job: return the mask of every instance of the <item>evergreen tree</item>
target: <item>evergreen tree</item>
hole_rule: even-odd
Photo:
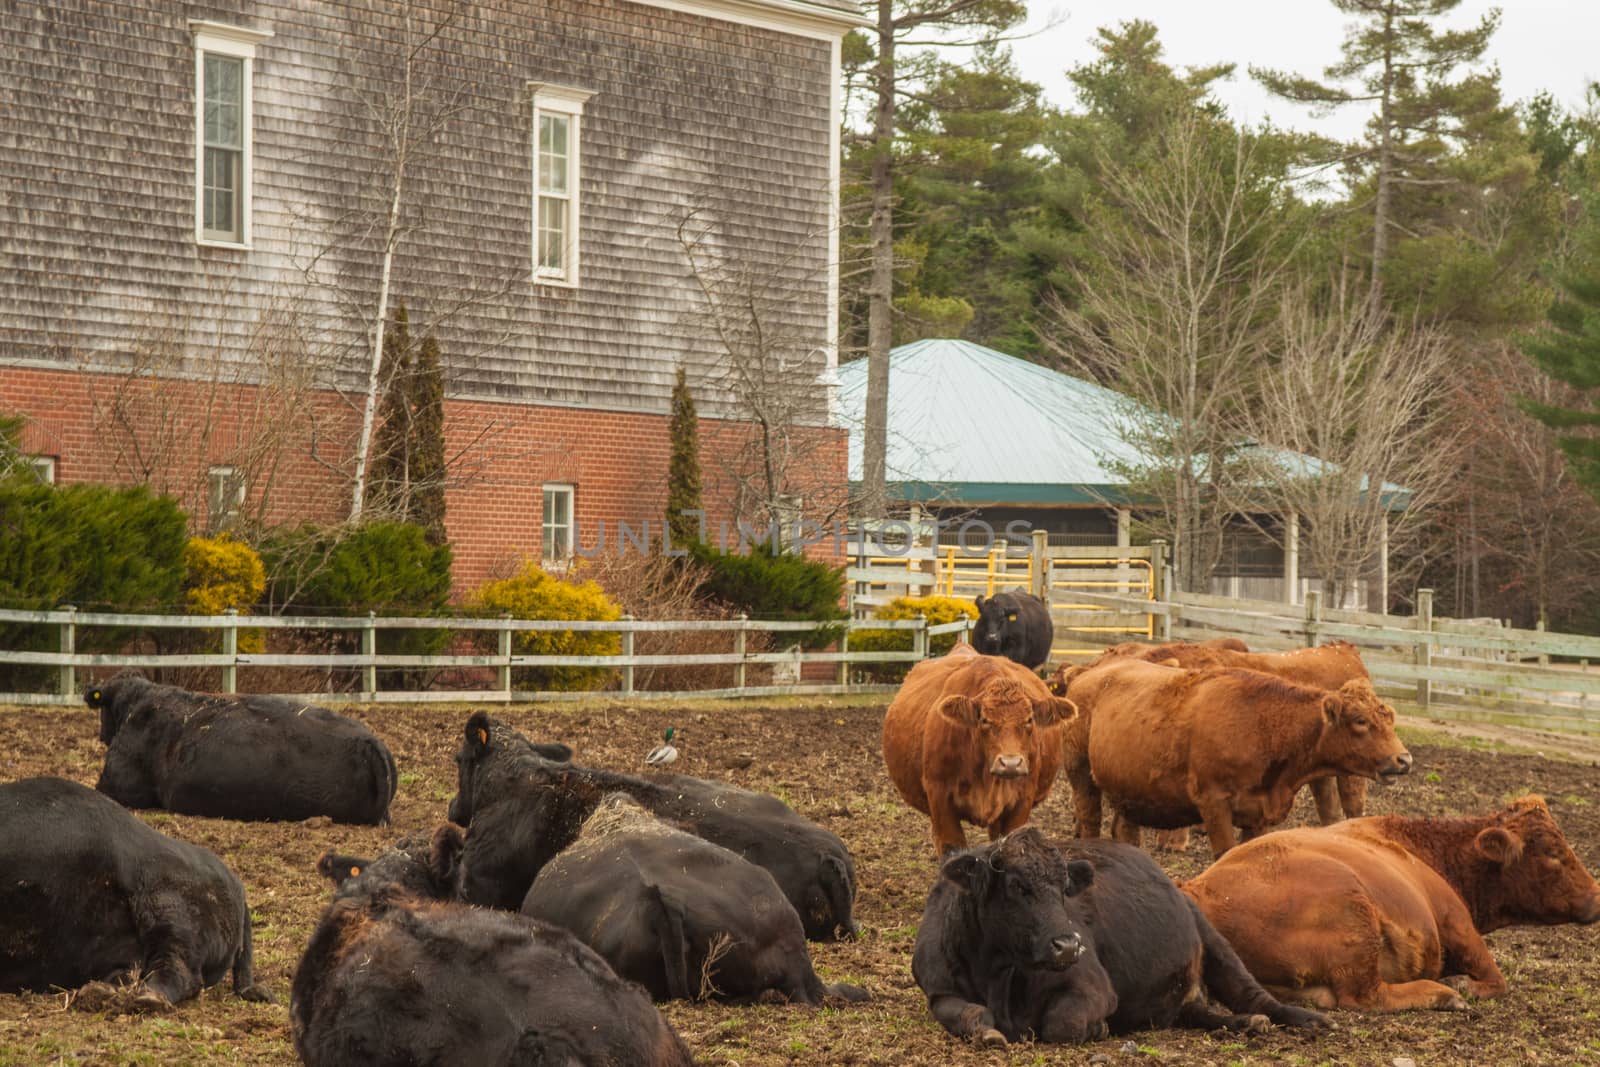
[[[1273,94],[1326,111],[1351,102],[1377,106],[1364,142],[1353,146],[1326,144],[1320,162],[1345,166],[1358,185],[1371,176],[1371,294],[1374,301],[1381,296],[1397,213],[1397,196],[1403,191],[1427,193],[1448,179],[1436,167],[1454,142],[1463,143],[1483,134],[1482,126],[1505,114],[1499,100],[1497,71],[1450,80],[1456,69],[1480,61],[1498,24],[1499,10],[1490,10],[1475,27],[1463,30],[1441,29],[1436,23],[1459,6],[1462,0],[1330,0],[1338,10],[1357,19],[1342,45],[1342,60],[1324,69],[1325,82],[1271,69],[1251,68],[1252,74]]]
[[[446,466],[444,431],[444,384],[440,347],[436,337],[430,331],[423,339],[418,349],[410,390],[412,413],[409,478],[411,489],[406,518],[423,528],[431,545],[443,545],[447,539],[445,524],[446,503],[445,498]]]
[[[365,507],[382,517],[398,519],[404,514],[408,494],[409,446],[411,438],[412,409],[409,396],[413,353],[407,308],[403,302],[397,306],[391,327],[385,331],[380,372],[381,391],[377,414],[378,420],[373,439]]]
[[[701,510],[702,506],[698,437],[698,419],[692,394],[687,384],[685,367],[679,365],[671,399],[671,416],[669,425],[671,452],[669,463],[667,509],[670,538],[674,546],[688,546],[701,539],[700,520],[686,512]]]
[[[383,389],[379,411],[381,419],[375,431],[366,507],[377,517],[416,524],[426,532],[428,542],[435,546],[445,544],[445,462],[442,359],[437,339],[429,332],[418,345],[411,338],[408,311],[402,302],[397,308],[392,327],[385,332],[382,374]]]
[[[1578,248],[1558,280],[1559,294],[1547,312],[1547,325],[1536,334],[1521,339],[1520,347],[1545,373],[1580,390],[1591,391],[1600,387],[1600,197],[1591,201]],[[1600,499],[1600,441],[1593,429],[1600,426],[1600,411],[1592,401],[1584,407],[1562,407],[1524,399],[1523,406],[1538,419],[1559,432],[1558,439],[1577,482]]]

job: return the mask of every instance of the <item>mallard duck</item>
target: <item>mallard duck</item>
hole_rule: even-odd
[[[659,766],[669,764],[678,759],[678,750],[671,743],[676,728],[668,727],[664,735],[663,744],[654,749],[645,759],[646,764],[652,766]]]

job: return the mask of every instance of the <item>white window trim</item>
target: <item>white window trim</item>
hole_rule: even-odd
[[[260,31],[204,20],[192,19],[187,21],[193,38],[195,69],[193,85],[195,96],[194,135],[194,230],[196,243],[202,246],[241,249],[249,249],[252,235],[253,141],[253,61],[257,45],[273,36],[272,31]],[[240,241],[233,242],[207,237],[204,231],[204,58],[208,52],[242,59],[242,109],[243,141],[240,180]]]
[[[220,529],[223,523],[232,521],[242,514],[247,494],[246,480],[242,471],[232,465],[215,465],[207,468],[207,523],[213,529]],[[228,478],[234,480],[233,500],[221,501],[222,494],[214,491],[214,480],[223,479],[222,487],[226,488]],[[223,507],[214,508],[213,504],[222,501]]]
[[[28,468],[41,484],[55,484],[57,480],[57,471],[58,461],[56,456],[38,454],[23,457],[23,464]]]
[[[581,227],[582,116],[585,103],[595,93],[574,87],[531,81],[527,83],[532,95],[530,142],[531,181],[530,200],[530,248],[533,280],[536,284],[575,289],[579,286]],[[569,225],[567,230],[566,269],[559,273],[539,266],[538,234],[539,168],[539,120],[541,112],[560,114],[570,119],[568,134],[568,155]]]
[[[544,483],[541,488],[540,558],[542,563],[555,563],[567,561],[576,555],[576,545],[574,535],[574,529],[576,498],[576,488],[574,483]],[[567,520],[565,526],[567,537],[567,550],[564,555],[546,556],[544,552],[544,532],[547,526],[551,525],[544,510],[544,494],[550,492],[566,493],[567,498]]]

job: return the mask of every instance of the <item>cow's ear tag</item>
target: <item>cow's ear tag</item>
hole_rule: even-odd
[[[480,727],[477,731],[477,736],[480,744],[487,744],[488,739],[486,730]]]
[[[97,689],[90,692],[90,699],[96,701],[101,700],[101,692]]]
[[[358,866],[352,866],[350,869],[350,877],[356,877],[360,875],[362,869]]]
[[[1006,615],[1007,621],[1016,621],[1018,617],[1015,612],[1011,612]]]

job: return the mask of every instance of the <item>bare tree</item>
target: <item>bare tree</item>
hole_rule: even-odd
[[[1154,507],[1145,515],[1153,532],[1171,540],[1179,585],[1191,591],[1204,590],[1220,557],[1224,527],[1238,505],[1238,449],[1249,380],[1265,357],[1271,313],[1296,252],[1295,226],[1284,205],[1278,176],[1259,161],[1251,138],[1196,112],[1178,116],[1162,131],[1159,148],[1142,162],[1104,161],[1104,201],[1094,210],[1086,234],[1090,260],[1072,269],[1081,298],[1074,308],[1058,298],[1049,303],[1042,337],[1065,370],[1107,385],[1124,396],[1120,419],[1125,457],[1107,460]]]
[[[1301,550],[1333,603],[1340,603],[1386,545],[1389,552],[1403,555],[1433,506],[1447,490],[1461,461],[1462,426],[1447,415],[1454,352],[1445,334],[1424,325],[1389,326],[1383,309],[1341,285],[1322,297],[1299,285],[1285,294],[1277,320],[1275,358],[1262,374],[1242,424],[1257,445],[1243,453],[1253,494],[1268,511],[1298,514],[1306,524]]]
[[[712,386],[729,398],[733,412],[746,426],[724,426],[709,443],[733,492],[733,517],[791,528],[804,501],[809,519],[823,523],[843,514],[848,502],[828,461],[827,450],[838,446],[837,435],[827,428],[826,398],[817,381],[823,354],[815,324],[792,310],[813,303],[822,263],[811,269],[794,257],[768,263],[736,251],[738,241],[726,240],[719,213],[703,205],[683,210],[675,221],[675,233],[701,300],[695,316],[700,331],[712,342],[713,357],[707,375]]]

